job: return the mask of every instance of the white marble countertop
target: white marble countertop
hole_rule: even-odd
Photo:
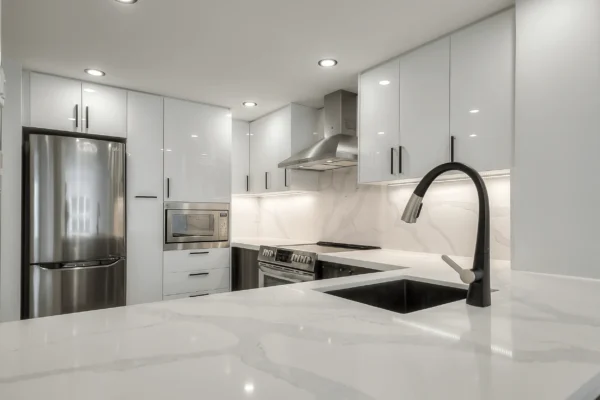
[[[499,290],[492,294],[492,306],[485,309],[470,307],[461,301],[410,314],[399,314],[340,299],[321,292],[327,288],[339,288],[404,277],[461,286],[455,273],[440,260],[439,256],[383,250],[370,254],[336,253],[337,261],[410,268],[353,277],[268,288],[25,321],[0,324],[0,398],[13,400],[126,399],[323,399],[591,399],[600,393],[600,281],[510,271],[507,262],[492,262],[492,287]],[[469,259],[455,257],[456,261],[467,267]]]
[[[231,247],[236,247],[243,248],[251,250],[259,250],[260,246],[296,245],[299,244],[310,244],[315,242],[313,241],[305,241],[293,239],[278,238],[256,237],[236,237],[231,240]]]

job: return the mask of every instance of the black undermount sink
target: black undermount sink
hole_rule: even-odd
[[[407,279],[397,280],[337,290],[325,291],[324,293],[395,312],[405,314],[426,309],[461,300],[466,300],[468,290]]]

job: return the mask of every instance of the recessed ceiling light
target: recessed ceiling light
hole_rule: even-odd
[[[384,132],[378,132],[378,135],[383,135],[386,133]]]
[[[243,106],[248,107],[255,107],[259,105],[255,102],[242,102]]]
[[[334,161],[330,160],[325,161],[328,163],[332,163]]]
[[[469,113],[476,114],[474,113],[478,113],[481,111],[477,109],[473,109],[469,111],[471,112]]]
[[[198,135],[192,134],[191,137],[194,138],[198,138]]]
[[[105,72],[95,69],[85,69],[85,72],[90,75],[98,77],[104,76],[106,75]]]
[[[319,66],[324,67],[333,67],[337,65],[337,60],[331,59],[323,59],[318,62],[318,64]]]
[[[470,137],[471,137],[474,138],[472,137],[477,137],[477,134],[471,134]]]
[[[84,91],[89,93],[93,93],[96,91],[93,89],[89,88],[85,88]]]
[[[388,80],[383,80],[379,82],[380,85],[385,86],[390,84],[391,82]]]
[[[117,2],[125,4],[133,4],[137,2],[139,0],[116,0]]]

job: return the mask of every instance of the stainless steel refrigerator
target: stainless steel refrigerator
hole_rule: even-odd
[[[24,318],[33,318],[113,307],[125,305],[126,292],[125,195],[125,143],[95,138],[75,137],[68,133],[25,128],[24,133],[23,238],[24,242],[22,314]]]

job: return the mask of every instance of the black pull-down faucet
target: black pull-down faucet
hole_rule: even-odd
[[[474,257],[473,268],[464,275],[460,271],[460,267],[447,258],[443,259],[461,275],[461,279],[470,284],[467,296],[467,304],[478,307],[486,307],[491,305],[490,270],[490,218],[488,193],[484,182],[480,174],[472,168],[462,163],[451,162],[440,165],[429,172],[420,182],[409,200],[402,216],[402,220],[408,223],[415,223],[421,212],[423,197],[434,180],[440,175],[449,171],[459,171],[464,173],[472,179],[476,187],[479,201],[479,215],[476,244]]]

